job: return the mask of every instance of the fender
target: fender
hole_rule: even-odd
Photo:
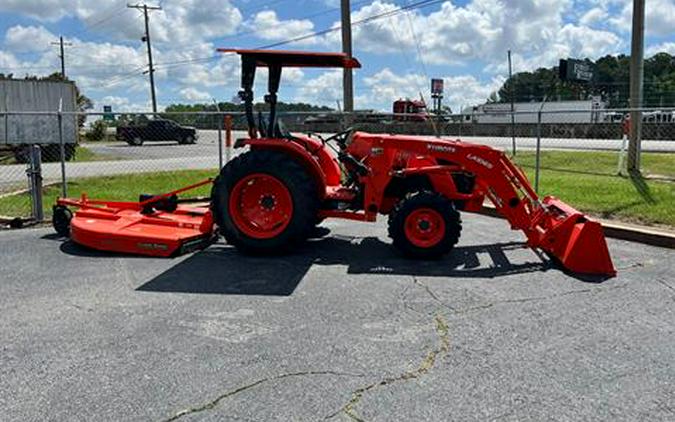
[[[263,149],[271,149],[281,151],[288,154],[292,157],[305,168],[306,168],[317,183],[317,188],[322,199],[326,197],[327,187],[340,185],[340,169],[336,159],[327,152],[320,141],[307,137],[303,136],[292,140],[275,138],[240,139],[235,143],[235,148],[242,147],[248,145],[252,150]]]

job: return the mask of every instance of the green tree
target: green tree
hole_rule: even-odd
[[[590,83],[584,83],[559,80],[558,67],[544,68],[537,69],[533,72],[521,72],[514,74],[512,78],[506,80],[498,92],[498,102],[510,102],[512,95],[515,102],[541,101],[546,97],[548,101],[580,100],[585,99],[592,95],[599,95],[608,103],[609,107],[616,108],[629,107],[630,57],[625,55],[612,56],[608,55],[598,59],[594,62],[586,59],[595,66],[595,79]],[[675,106],[675,57],[667,53],[659,53],[645,60],[644,67],[644,88],[643,103],[645,107],[670,107]],[[487,101],[495,100],[492,96]]]

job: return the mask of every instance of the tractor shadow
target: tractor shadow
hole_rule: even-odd
[[[516,274],[544,272],[557,267],[555,263],[541,256],[519,250],[532,251],[520,242],[502,243],[456,247],[448,257],[433,261],[422,261],[405,259],[396,253],[392,246],[374,237],[356,238],[340,236],[334,236],[312,241],[292,254],[274,257],[258,257],[242,255],[232,247],[224,244],[216,244],[183,260],[178,264],[139,287],[137,291],[212,294],[290,296],[312,266],[346,266],[348,274],[374,274],[400,276],[482,278],[493,278]],[[514,263],[506,256],[513,251],[522,263]],[[528,257],[520,260],[522,255]]]

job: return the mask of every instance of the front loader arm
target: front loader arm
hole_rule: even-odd
[[[545,197],[542,201],[534,191],[524,173],[502,152],[487,146],[428,137],[377,135],[381,138],[375,142],[383,147],[411,154],[431,156],[441,163],[445,162],[454,164],[447,166],[449,172],[456,171],[458,166],[464,171],[472,173],[476,176],[476,189],[485,193],[500,214],[506,218],[514,229],[522,230],[526,235],[529,247],[541,249],[561,262],[564,267],[572,271],[580,273],[612,275],[616,273],[610,257],[600,223],[592,220],[577,210],[554,197]]]

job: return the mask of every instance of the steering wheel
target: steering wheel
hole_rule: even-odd
[[[335,141],[339,146],[341,150],[347,149],[347,141],[350,137],[355,128],[350,127],[329,137],[322,140],[326,143],[331,141]]]

